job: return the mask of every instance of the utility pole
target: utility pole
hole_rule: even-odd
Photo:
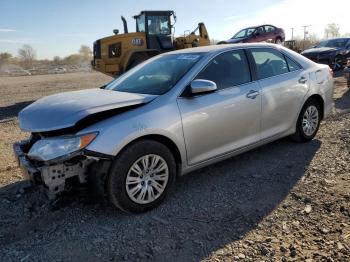
[[[307,28],[311,26],[312,25],[306,25],[302,26],[304,29],[304,37],[303,46],[303,50],[305,48],[305,44],[306,36],[308,33],[306,30]]]
[[[291,29],[291,40],[293,40],[294,36],[294,28],[293,27],[289,29]]]

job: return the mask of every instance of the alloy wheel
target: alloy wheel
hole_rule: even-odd
[[[127,174],[126,179],[126,190],[129,197],[132,201],[138,204],[146,204],[150,203],[154,201],[161,196],[165,189],[167,185],[169,177],[169,169],[167,163],[161,156],[153,154],[149,154],[141,157],[134,162],[131,166]]]
[[[305,135],[309,136],[313,135],[316,130],[318,126],[319,120],[319,113],[317,107],[313,105],[310,105],[306,110],[303,116],[302,123],[302,128]]]
[[[342,59],[340,57],[336,57],[333,62],[332,67],[332,68],[334,71],[339,70],[342,68]]]

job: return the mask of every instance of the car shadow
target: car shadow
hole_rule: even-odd
[[[335,108],[341,110],[350,110],[350,90],[348,89],[342,96],[342,97],[335,99]]]
[[[276,209],[305,174],[308,166],[321,145],[321,141],[315,139],[308,143],[296,143],[284,139],[191,173],[179,179],[166,201],[157,208],[147,213],[136,215],[125,214],[107,205],[87,203],[86,201],[75,200],[55,211],[51,210],[40,211],[35,215],[36,206],[43,205],[38,199],[33,208],[33,216],[22,215],[34,193],[30,191],[17,199],[16,188],[20,187],[23,182],[0,188],[0,198],[7,199],[8,204],[0,202],[0,220],[7,221],[0,230],[0,253],[1,246],[23,252],[40,253],[45,249],[45,260],[71,260],[72,254],[76,260],[95,261],[145,260],[154,261],[190,261],[198,261],[208,257],[213,252],[240,239],[256,227],[264,217]]]
[[[24,102],[20,102],[7,106],[0,107],[0,121],[3,120],[11,119],[12,118],[17,117],[18,113],[25,107],[29,105],[35,101],[26,101]]]

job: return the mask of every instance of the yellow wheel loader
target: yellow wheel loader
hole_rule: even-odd
[[[136,21],[136,32],[129,33],[127,24],[124,16],[122,18],[124,29],[124,34],[119,34],[119,30],[113,30],[114,35],[100,39],[94,42],[93,49],[93,58],[92,65],[94,69],[108,75],[116,77],[131,68],[155,55],[173,50],[187,48],[210,45],[209,36],[204,23],[199,23],[197,28],[193,31],[180,37],[174,38],[173,33],[174,24],[177,20],[174,11],[142,11],[140,14],[133,17]],[[200,35],[195,35],[198,30]]]

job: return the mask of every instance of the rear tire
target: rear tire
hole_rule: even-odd
[[[275,44],[281,45],[283,41],[282,40],[280,37],[277,37],[275,40]]]
[[[140,213],[148,211],[156,207],[163,201],[171,187],[174,183],[176,175],[176,165],[174,157],[169,149],[164,145],[158,142],[150,140],[141,140],[130,145],[117,156],[109,173],[107,180],[107,191],[109,199],[113,205],[126,212],[133,213]]]
[[[307,142],[313,139],[317,133],[321,120],[321,107],[316,99],[309,99],[304,105],[300,113],[298,118],[296,127],[296,131],[291,137],[294,141],[299,142]]]

